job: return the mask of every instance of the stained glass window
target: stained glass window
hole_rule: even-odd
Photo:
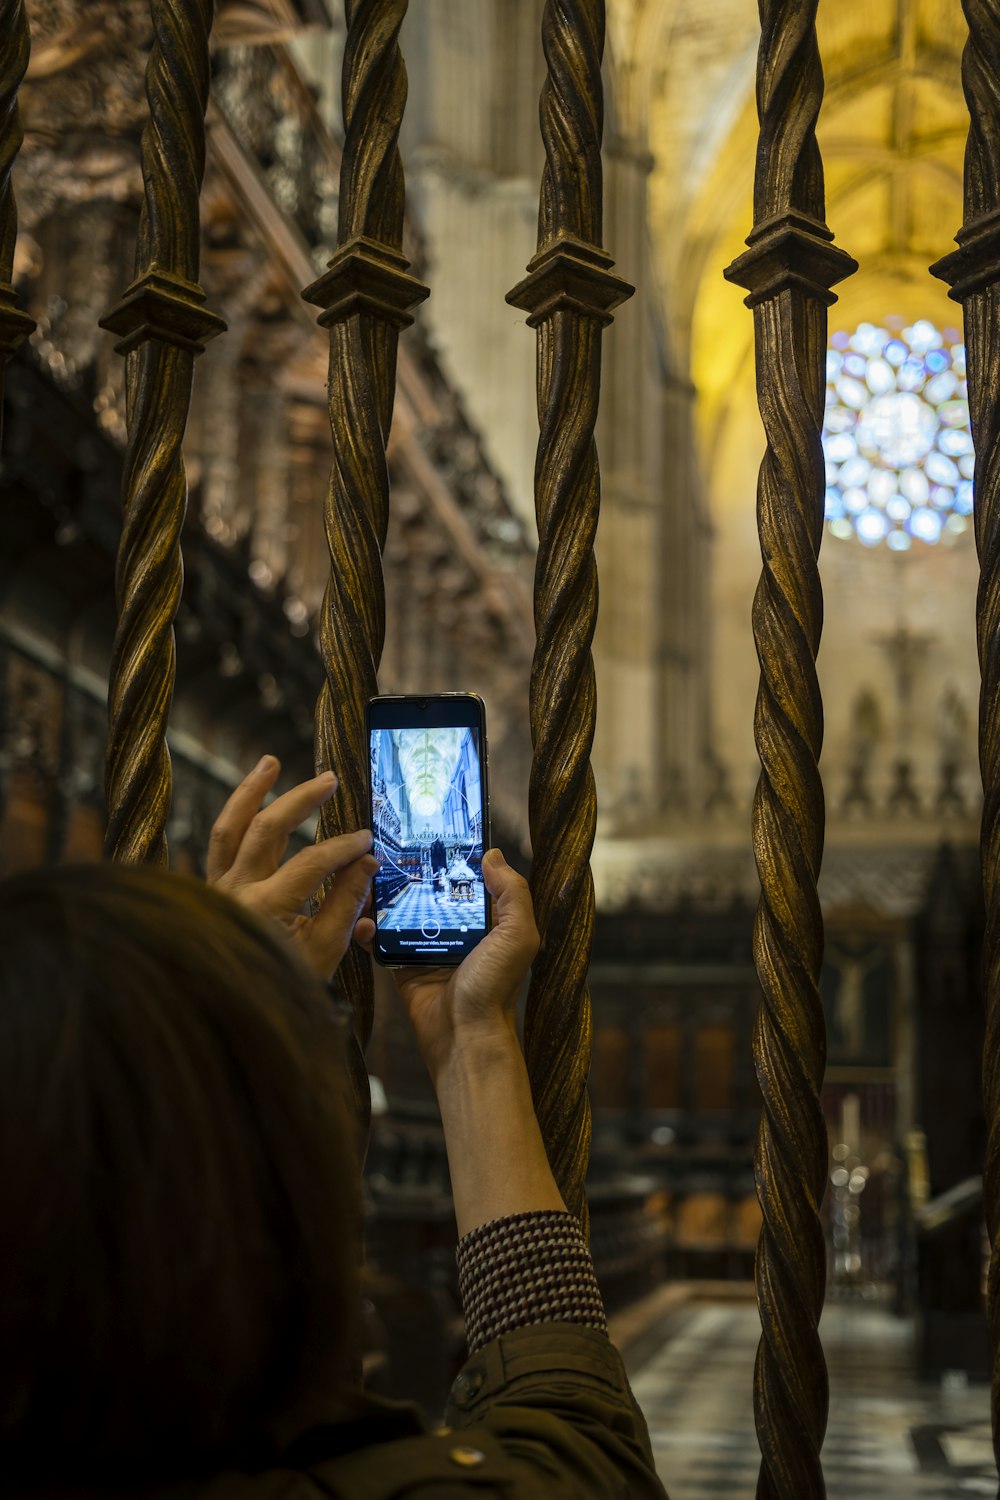
[[[826,409],[823,442],[826,465],[826,519],[833,535],[872,547],[884,543],[896,551],[908,550],[916,540],[927,545],[954,538],[968,528],[972,511],[973,447],[969,424],[964,346],[956,329],[939,330],[927,319],[903,327],[903,319],[887,319],[882,327],[862,322],[853,333],[835,332],[827,357]]]

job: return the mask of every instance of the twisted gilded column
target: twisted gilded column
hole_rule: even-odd
[[[976,458],[974,482],[974,524],[981,571],[976,612],[981,676],[980,713],[980,760],[984,792],[981,851],[986,917],[983,956],[983,980],[986,1008],[983,1084],[988,1134],[984,1172],[984,1201],[991,1248],[987,1301],[993,1351],[992,1413],[994,1450],[1000,1463],[1000,0],[962,0],[970,35],[963,56],[962,77],[971,119],[965,159],[965,223],[956,238],[959,248],[930,269],[950,285],[950,296],[963,304],[967,353],[969,407]]]
[[[166,733],[175,675],[174,620],[184,579],[179,539],[187,504],[187,481],[181,449],[190,406],[194,361],[207,340],[224,330],[224,322],[206,309],[199,284],[199,194],[205,165],[205,114],[209,85],[209,38],[215,0],[151,0],[153,40],[145,74],[149,116],[142,138],[143,203],[139,227],[135,278],[121,302],[102,320],[102,326],[122,336],[117,348],[126,358],[126,416],[128,436],[123,477],[123,522],[114,580],[118,613],[109,681],[109,732],[106,763],[107,855],[129,863],[168,861],[165,830],[173,784]]]
[[[594,547],[600,505],[600,475],[594,434],[600,386],[601,335],[615,307],[632,294],[632,287],[611,272],[612,258],[601,248],[603,103],[601,69],[605,29],[604,0],[546,0],[541,34],[548,72],[541,96],[541,127],[546,156],[541,189],[537,254],[506,300],[529,313],[528,324],[537,332],[537,393],[540,430],[535,471],[535,499],[539,538],[534,599],[536,634],[529,703],[533,758],[529,789],[529,816],[533,855],[531,883],[541,947],[533,968],[525,1016],[525,1052],[535,1103],[551,1166],[568,1207],[587,1225],[584,1185],[590,1142],[590,1107],[587,1091],[591,1038],[591,1013],[587,979],[594,924],[594,894],[589,862],[596,826],[596,796],[590,758],[596,719],[595,677],[591,649],[597,614],[597,576]]]
[[[17,228],[16,208],[12,180],[13,166],[23,138],[17,103],[17,94],[28,64],[30,43],[28,23],[24,0],[0,0],[0,440],[2,436],[4,372],[9,360],[35,325],[33,320],[17,307],[13,283],[13,262]]]
[[[427,289],[410,274],[403,254],[404,185],[398,138],[407,95],[407,75],[397,40],[409,0],[346,0],[347,35],[343,69],[344,148],[341,169],[337,251],[323,275],[302,293],[306,300],[324,308],[318,322],[330,330],[329,411],[333,440],[333,464],[325,505],[325,527],[332,565],[320,615],[320,637],[325,679],[316,708],[315,751],[317,770],[334,768],[341,779],[338,794],[321,812],[320,838],[366,825],[368,754],[364,724],[365,701],[377,691],[377,671],[385,637],[385,596],[381,557],[389,522],[389,480],[386,452],[393,407],[399,330],[412,322],[412,309],[427,296]],[[352,947],[338,971],[338,980],[353,1008],[357,1038],[363,1049],[370,1038],[373,1016],[371,960]],[[363,1115],[370,1109],[362,1059],[358,1053],[351,1061]]]
[[[757,1494],[763,1500],[819,1500],[825,1493],[820,1454],[827,1421],[828,1383],[818,1329],[825,1288],[825,1247],[819,1212],[828,1166],[826,1131],[820,1101],[826,1054],[825,1026],[818,985],[824,932],[817,890],[824,835],[824,796],[818,768],[824,721],[815,664],[823,619],[818,557],[824,521],[823,425],[829,288],[857,268],[826,227],[823,171],[815,130],[824,88],[815,27],[817,0],[759,0],[762,34],[758,57],[757,96],[760,131],[755,180],[754,225],[747,252],[725,271],[728,278],[747,288],[754,319],[758,397],[767,444],[758,482],[757,513],[763,568],[753,607],[753,628],[761,672],[754,731],[761,764],[751,830],[762,891],[754,928],[754,957],[762,991],[752,1046],[764,1106],[755,1151],[755,1177],[763,1218],[756,1263],[757,1295],[762,1327],[754,1378],[755,1421],[762,1458]]]

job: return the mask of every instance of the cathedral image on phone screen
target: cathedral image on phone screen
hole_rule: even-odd
[[[376,920],[381,948],[392,956],[456,958],[468,951],[485,931],[485,895],[482,875],[483,811],[478,729],[469,727],[371,729],[372,811],[375,851],[381,867],[375,881]]]

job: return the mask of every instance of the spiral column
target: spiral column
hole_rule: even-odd
[[[988,1134],[984,1172],[984,1200],[991,1250],[987,1298],[993,1353],[992,1414],[994,1448],[1000,1464],[1000,0],[962,0],[969,31],[961,73],[971,120],[965,159],[965,222],[957,237],[958,249],[932,266],[931,271],[949,284],[951,298],[963,304],[967,353],[969,407],[976,458],[974,481],[974,525],[981,572],[976,610],[981,681],[979,732],[984,801],[981,832],[981,852],[986,918],[983,954],[983,983],[986,1007],[983,1085]]]
[[[317,770],[334,768],[341,779],[338,794],[321,812],[319,838],[365,826],[368,755],[364,724],[365,703],[375,692],[385,633],[385,593],[381,559],[389,518],[389,479],[386,451],[393,411],[399,329],[412,324],[412,311],[429,293],[411,274],[403,254],[404,182],[398,140],[407,94],[407,75],[397,40],[409,0],[346,0],[347,35],[343,68],[344,147],[340,180],[338,248],[323,275],[302,292],[305,299],[323,309],[318,321],[330,332],[329,409],[334,453],[324,515],[331,568],[320,615],[320,638],[325,677],[316,708],[315,755]],[[353,947],[338,969],[338,981],[353,1009],[357,1041],[363,1050],[370,1037],[373,1018],[373,987],[370,960]],[[366,1117],[370,1106],[362,1057],[356,1052],[351,1063],[361,1111]]]
[[[534,964],[525,1013],[524,1043],[536,1108],[552,1169],[568,1207],[587,1225],[584,1185],[591,1133],[587,1081],[590,1063],[591,1013],[587,979],[594,924],[594,894],[589,862],[596,826],[596,796],[590,757],[596,721],[595,677],[591,649],[599,601],[594,546],[600,506],[600,474],[594,434],[600,387],[601,335],[614,310],[634,289],[611,271],[612,259],[601,246],[603,101],[601,71],[605,31],[604,0],[547,0],[541,24],[547,71],[540,109],[545,158],[541,189],[537,253],[507,300],[525,311],[537,335],[537,398],[540,430],[535,471],[535,500],[539,539],[534,592],[536,644],[531,673],[529,706],[533,759],[529,788],[529,815],[533,854],[531,887],[542,946]]]
[[[823,622],[818,560],[824,517],[823,425],[827,318],[833,284],[854,272],[857,263],[834,245],[826,224],[823,172],[815,131],[824,89],[815,25],[817,0],[759,0],[762,34],[758,57],[757,96],[760,131],[755,180],[754,221],[747,252],[725,271],[727,278],[747,288],[754,317],[758,397],[767,446],[758,481],[757,513],[763,568],[753,607],[753,627],[761,675],[755,715],[755,737],[762,768],[753,808],[752,835],[761,888],[752,944],[762,992],[752,1046],[764,1104],[755,1152],[755,1177],[763,1218],[755,1266],[762,1331],[754,1377],[755,1419],[762,1460],[757,1493],[761,1500],[819,1500],[825,1493],[820,1454],[827,1421],[828,1381],[818,1330],[825,1288],[825,1247],[819,1212],[827,1171],[827,1141],[820,1099],[827,1040],[818,986],[824,931],[817,891],[824,835],[824,798],[818,767],[824,720],[815,663]]]
[[[17,94],[28,65],[30,46],[29,28],[24,0],[0,0],[0,440],[2,440],[3,387],[6,365],[25,338],[34,328],[34,321],[17,306],[13,284],[13,262],[17,228],[16,208],[12,180],[13,166],[23,138],[17,103]]]
[[[181,448],[189,412],[195,356],[226,324],[204,306],[204,294],[197,282],[199,267],[199,194],[205,166],[205,112],[209,88],[209,39],[215,0],[151,0],[153,40],[145,74],[149,113],[141,148],[144,195],[139,227],[135,280],[100,325],[122,336],[116,350],[125,356],[127,441],[122,490],[123,521],[114,577],[118,617],[111,658],[106,776],[107,824],[105,854],[120,861],[167,863],[166,825],[172,794],[172,775],[166,733],[175,677],[174,621],[183,583],[180,535],[187,504],[187,481]]]

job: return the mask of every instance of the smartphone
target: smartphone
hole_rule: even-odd
[[[482,857],[489,844],[489,817],[485,704],[476,694],[379,696],[368,701],[366,719],[369,747],[370,824],[380,868],[373,882],[375,960],[389,967],[458,965],[490,928],[490,904],[482,876]]]

